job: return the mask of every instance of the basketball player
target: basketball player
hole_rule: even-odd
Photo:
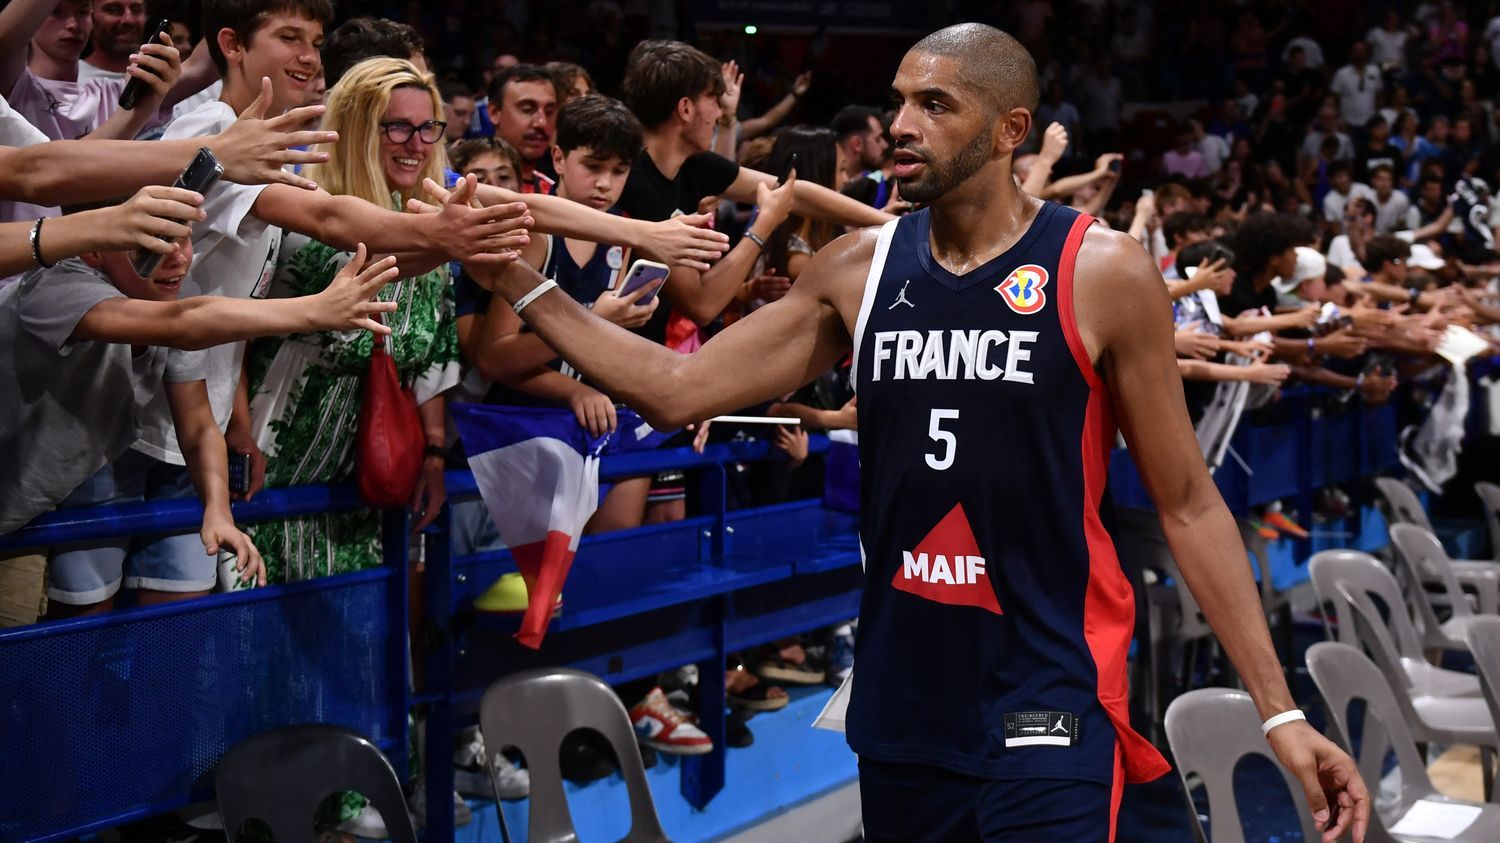
[[[782,395],[815,378],[853,348],[863,472],[861,534],[867,573],[846,737],[860,759],[866,839],[873,841],[1112,841],[1123,784],[1165,775],[1169,765],[1127,722],[1126,658],[1133,627],[1132,593],[1098,513],[1117,421],[1157,507],[1172,553],[1267,723],[1270,748],[1301,783],[1326,842],[1350,830],[1362,840],[1371,803],[1351,759],[1299,717],[1278,664],[1235,524],[1207,473],[1184,404],[1172,343],[1171,309],[1160,273],[1140,245],[1065,207],[1025,196],[1014,183],[1010,156],[1028,134],[1039,94],[1035,64],[1020,43],[988,25],[964,24],[932,33],[907,52],[895,80],[895,173],[902,196],[929,209],[839,239],[819,253],[787,296],[730,327],[691,356],[680,355],[600,320],[520,262],[508,270],[498,290],[563,358],[660,427],[673,427]]]

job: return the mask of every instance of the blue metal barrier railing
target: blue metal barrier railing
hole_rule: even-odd
[[[386,514],[384,564],[369,571],[0,633],[0,840],[63,839],[210,797],[212,763],[234,740],[292,722],[333,722],[371,735],[405,772],[408,711],[425,709],[428,747],[448,747],[461,719],[470,718],[485,685],[508,671],[568,663],[618,683],[686,663],[698,664],[703,701],[699,723],[721,749],[725,745],[722,683],[725,654],[803,630],[842,621],[857,613],[860,576],[854,517],[807,501],[740,511],[728,508],[727,466],[767,457],[767,443],[710,445],[702,455],[680,449],[605,457],[600,466],[604,477],[628,477],[679,467],[701,471],[699,517],[584,539],[570,575],[565,613],[554,622],[542,653],[526,650],[511,639],[516,623],[473,611],[472,599],[513,564],[504,550],[454,558],[446,513],[426,534],[425,598],[415,652],[408,654],[407,519],[401,511]],[[1253,476],[1228,462],[1216,478],[1235,511],[1276,497],[1295,496],[1306,513],[1318,484],[1355,480],[1394,464],[1393,408],[1318,409],[1320,392],[1288,390],[1285,421],[1239,430],[1234,448],[1258,469]],[[1,539],[0,549],[198,529],[202,507],[185,500],[56,511]],[[360,508],[352,486],[271,489],[233,507],[237,521],[247,522]],[[723,750],[682,764],[683,797],[701,809],[724,784]],[[1116,452],[1110,478],[1116,499],[1139,504],[1145,496],[1127,453]],[[452,839],[452,817],[444,799],[430,799],[429,840]],[[452,790],[452,767],[430,763],[425,770],[429,794]],[[478,494],[469,472],[448,472],[450,500]],[[423,684],[412,687],[408,667],[413,656]],[[1354,452],[1354,459],[1334,455],[1336,445]],[[813,437],[814,452],[828,448],[826,439]]]

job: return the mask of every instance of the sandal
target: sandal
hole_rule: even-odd
[[[764,679],[780,683],[799,685],[813,685],[822,684],[827,676],[825,671],[816,669],[806,664],[806,655],[800,644],[793,644],[779,649],[772,645],[768,645],[762,650],[759,663],[755,665],[754,672]]]
[[[786,707],[789,701],[786,691],[778,686],[763,682],[754,674],[748,671],[740,664],[734,668],[726,671],[725,683],[728,702],[732,707],[756,711],[775,711]]]

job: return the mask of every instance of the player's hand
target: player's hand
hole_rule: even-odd
[[[750,298],[773,302],[783,298],[790,289],[792,281],[788,277],[778,274],[773,271],[757,275],[748,282]]]
[[[127,77],[141,80],[147,88],[140,94],[134,108],[137,113],[150,116],[159,109],[166,96],[181,74],[181,59],[179,51],[172,45],[170,35],[162,32],[159,40],[143,44],[137,53],[132,54],[126,72]]]
[[[441,210],[435,215],[428,215],[426,225],[435,250],[452,259],[471,264],[505,265],[519,259],[516,251],[529,243],[528,229],[535,225],[525,203],[519,202],[482,206],[474,200],[478,182],[473,174],[461,178],[453,190],[448,191],[429,178],[424,180],[424,186],[429,194],[441,201]]]
[[[580,425],[593,436],[599,436],[612,432],[616,429],[617,421],[616,409],[609,397],[592,388],[580,385],[579,391],[568,400],[569,406],[575,414]]]
[[[1054,164],[1063,157],[1070,139],[1067,130],[1061,123],[1052,122],[1044,131],[1038,157],[1046,161],[1049,165]]]
[[[1367,790],[1353,759],[1304,721],[1294,721],[1272,729],[1267,739],[1272,749],[1285,768],[1301,783],[1316,826],[1322,833],[1322,843],[1333,843],[1347,832],[1352,832],[1354,843],[1362,843],[1368,828],[1371,804]]]
[[[282,167],[326,162],[330,157],[328,151],[315,151],[316,146],[337,143],[338,133],[330,131],[298,131],[298,127],[310,124],[325,112],[324,105],[303,106],[267,120],[264,114],[272,99],[272,87],[269,77],[262,77],[259,95],[240,115],[236,122],[223,132],[205,140],[205,145],[211,149],[225,170],[223,179],[246,185],[279,183],[314,190],[317,183]]]
[[[722,233],[701,226],[708,224],[710,219],[706,214],[679,216],[671,219],[649,224],[640,241],[632,245],[655,256],[664,263],[679,265],[706,272],[710,267],[710,262],[719,259],[727,249],[728,237]]]
[[[206,219],[206,213],[202,210],[203,196],[193,191],[161,185],[149,185],[142,188],[123,204],[102,209],[97,212],[102,224],[95,229],[100,239],[95,247],[101,251],[123,251],[139,248],[165,255],[179,248],[178,241],[191,237],[190,223]]]
[[[1368,348],[1368,342],[1366,338],[1354,335],[1350,328],[1343,328],[1319,339],[1315,340],[1317,353],[1346,359],[1351,359],[1364,353]]]
[[[662,282],[643,285],[625,296],[617,295],[616,290],[605,290],[594,302],[591,309],[598,316],[627,329],[639,327],[647,323],[656,311],[661,300],[660,296],[653,297],[651,301],[641,305],[640,300],[661,286]]]
[[[1188,324],[1181,330],[1174,331],[1174,346],[1178,357],[1190,359],[1208,360],[1213,358],[1221,348],[1219,338],[1195,329],[1202,324],[1200,321]]]
[[[337,331],[364,330],[387,335],[391,333],[391,327],[371,318],[375,313],[396,311],[398,304],[394,301],[373,301],[374,297],[383,287],[397,278],[396,257],[388,256],[378,261],[368,262],[365,244],[359,243],[354,256],[336,275],[327,288],[309,298],[313,319],[320,330]]]
[[[229,549],[237,556],[236,567],[241,582],[252,582],[263,587],[266,583],[264,563],[260,554],[249,537],[237,528],[227,516],[210,516],[206,515],[200,531],[200,537],[207,555],[216,557],[221,549]]]

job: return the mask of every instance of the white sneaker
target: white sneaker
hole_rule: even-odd
[[[340,825],[337,830],[362,838],[381,840],[390,836],[385,823],[381,815],[372,805],[367,803],[356,817]]]
[[[495,753],[491,760],[491,769],[486,771],[484,767],[485,749],[483,738],[477,727],[466,730],[461,737],[467,737],[466,742],[455,751],[454,760],[456,789],[461,793],[488,799],[497,796],[506,801],[525,799],[529,794],[529,772],[518,767],[501,753]]]
[[[419,776],[408,803],[409,808],[414,820],[414,826],[420,829],[425,826],[427,811],[425,785]],[[468,824],[473,818],[471,810],[457,792],[453,792],[454,826],[462,826]]]

